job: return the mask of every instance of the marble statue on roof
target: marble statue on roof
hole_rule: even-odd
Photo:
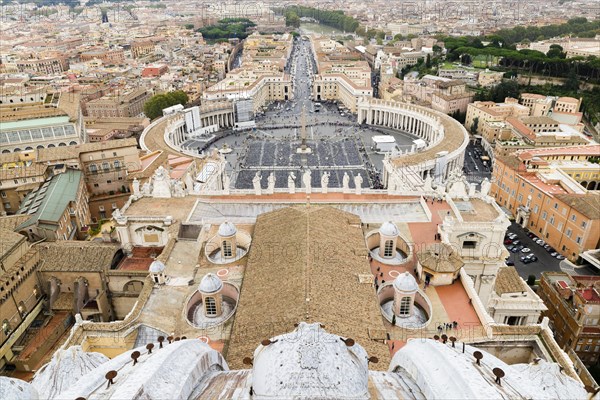
[[[345,193],[349,193],[349,184],[350,178],[347,172],[344,172],[344,174],[342,182],[343,192]]]
[[[362,187],[363,179],[361,174],[359,173],[354,177],[355,188],[355,192],[358,196],[359,195],[362,193]]]
[[[328,191],[329,177],[330,175],[331,174],[326,171],[322,174],[321,181],[321,187],[322,193],[326,194]]]
[[[268,182],[267,192],[270,194],[273,194],[274,192],[276,182],[276,178],[273,172],[272,171],[269,175],[267,180]]]
[[[256,195],[261,195],[262,190],[261,185],[261,181],[262,177],[260,174],[260,172],[256,172],[256,173],[252,180],[254,190]]]
[[[306,193],[311,193],[311,171],[312,170],[308,169],[304,172],[302,179],[303,183],[305,187]]]
[[[170,177],[166,169],[161,165],[156,170],[152,178],[153,184],[152,197],[159,198],[170,198],[172,197]]]

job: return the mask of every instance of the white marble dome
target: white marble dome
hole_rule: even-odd
[[[227,221],[222,223],[219,227],[218,231],[218,235],[222,237],[229,237],[233,236],[237,233],[237,229],[233,223]]]
[[[383,224],[382,224],[379,230],[379,233],[384,236],[394,237],[399,235],[399,230],[397,226],[393,223],[390,221]]]
[[[256,398],[303,399],[325,398],[338,399],[368,399],[368,355],[364,348],[356,343],[349,347],[340,336],[326,332],[318,323],[310,324],[301,322],[295,331],[272,338],[267,346],[261,345],[255,350],[252,374],[252,385]]]
[[[158,273],[164,272],[164,271],[166,267],[164,263],[158,260],[154,260],[151,264],[149,268],[149,272],[157,274]]]
[[[415,278],[408,272],[404,272],[406,273],[401,274],[394,280],[393,285],[395,289],[401,292],[406,293],[415,293],[418,289],[418,285]]]
[[[31,384],[18,379],[0,376],[0,399],[23,400],[35,400],[39,399],[39,395],[37,391]]]
[[[223,282],[219,277],[212,273],[209,273],[203,277],[199,285],[198,290],[199,292],[208,294],[218,292],[223,286]]]

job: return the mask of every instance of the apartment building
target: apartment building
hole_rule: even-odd
[[[540,288],[538,292],[548,309],[542,314],[549,318],[556,342],[567,352],[574,351],[582,362],[588,367],[599,364],[600,356],[600,276],[585,276],[571,275],[561,272],[543,272],[541,277]]]
[[[136,117],[143,113],[143,107],[146,102],[152,95],[151,91],[143,88],[136,88],[123,93],[118,91],[88,102],[87,107],[89,117],[113,118],[118,117]]]
[[[506,156],[497,157],[493,175],[493,183],[490,193],[498,203],[514,216],[517,223],[530,230],[570,260],[576,261],[582,252],[600,247],[600,192],[584,188],[576,179],[577,173],[568,165],[579,164],[593,164],[588,161],[597,155],[600,149],[600,145],[563,148],[541,149],[522,151]]]
[[[371,69],[368,62],[361,60],[362,56],[358,51],[354,51],[335,41],[327,38],[316,38],[311,36],[310,40],[318,71],[313,80],[312,95],[314,100],[318,101],[333,100],[342,102],[351,112],[356,112],[359,99],[365,96],[372,96],[373,91],[371,83]]]
[[[49,58],[47,59],[36,59],[20,60],[16,61],[16,70],[19,72],[27,72],[37,74],[48,75],[59,74],[67,70],[68,70],[68,64],[65,59],[59,58]]]
[[[466,113],[468,105],[473,100],[474,92],[467,89],[465,82],[431,75],[426,75],[419,79],[405,79],[404,84],[404,98],[413,103],[426,106],[430,106],[436,110],[448,114],[456,112]]]
[[[84,52],[80,54],[80,60],[84,62],[94,60],[100,60],[103,64],[110,65],[119,65],[124,63],[125,59],[124,49],[98,49],[100,50],[95,50]]]
[[[42,185],[47,177],[59,173],[67,168],[77,169],[83,172],[89,198],[89,207],[93,221],[110,217],[111,211],[124,205],[129,195],[129,186],[126,179],[128,173],[137,171],[141,169],[141,163],[136,138],[112,140],[75,146],[48,148],[18,153],[0,154],[0,160],[2,179],[0,179],[1,210],[7,214],[13,214],[18,210],[27,194]]]

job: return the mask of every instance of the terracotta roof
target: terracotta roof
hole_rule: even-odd
[[[589,192],[585,194],[557,194],[555,197],[590,219],[593,220],[600,220],[600,192]]]
[[[526,291],[524,284],[518,273],[514,267],[501,267],[498,272],[495,283],[495,290],[498,295],[501,295],[507,293],[520,293]]]
[[[12,230],[8,230],[0,229],[0,259],[4,258],[4,256],[8,253],[18,244],[26,239],[24,236],[14,232]]]
[[[373,284],[359,283],[358,275],[371,274],[365,243],[358,216],[330,207],[300,206],[285,208],[260,215],[256,223],[227,356],[227,361],[232,368],[241,368],[243,358],[251,356],[260,341],[293,330],[294,324],[302,321],[323,323],[326,328],[344,337],[351,337],[363,346],[370,355],[378,357],[380,362],[374,368],[386,368],[389,363],[389,351],[383,343],[372,340],[370,333],[385,337],[383,322]]]
[[[53,243],[43,243],[36,246],[40,253],[40,257],[43,261],[40,271],[57,271],[80,272],[98,272],[110,269],[111,263],[115,254],[120,246],[116,244],[101,244],[93,242],[71,241],[62,241]]]
[[[420,263],[423,267],[435,272],[446,273],[453,273],[459,270],[464,264],[461,258],[450,245],[443,243],[434,243],[422,249],[417,254]]]

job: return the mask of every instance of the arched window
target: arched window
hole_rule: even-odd
[[[91,164],[90,163],[89,168],[90,173],[95,174],[97,174],[98,170],[97,165],[95,164]]]
[[[222,243],[223,256],[226,257],[232,257],[232,247],[230,242],[226,240],[225,239]]]
[[[114,168],[117,170],[120,170],[121,166],[120,162],[119,160],[115,160],[113,164],[114,164]]]
[[[214,298],[215,297],[206,297],[205,300],[205,307],[206,315],[209,316],[215,316],[217,313],[216,302]]]
[[[108,162],[104,162],[102,165],[103,170],[106,172],[110,171],[110,164]]]
[[[393,240],[386,240],[384,246],[384,257],[392,257],[393,255]]]
[[[406,296],[401,299],[400,308],[400,316],[408,316],[410,313],[411,302],[411,298],[412,297]]]

